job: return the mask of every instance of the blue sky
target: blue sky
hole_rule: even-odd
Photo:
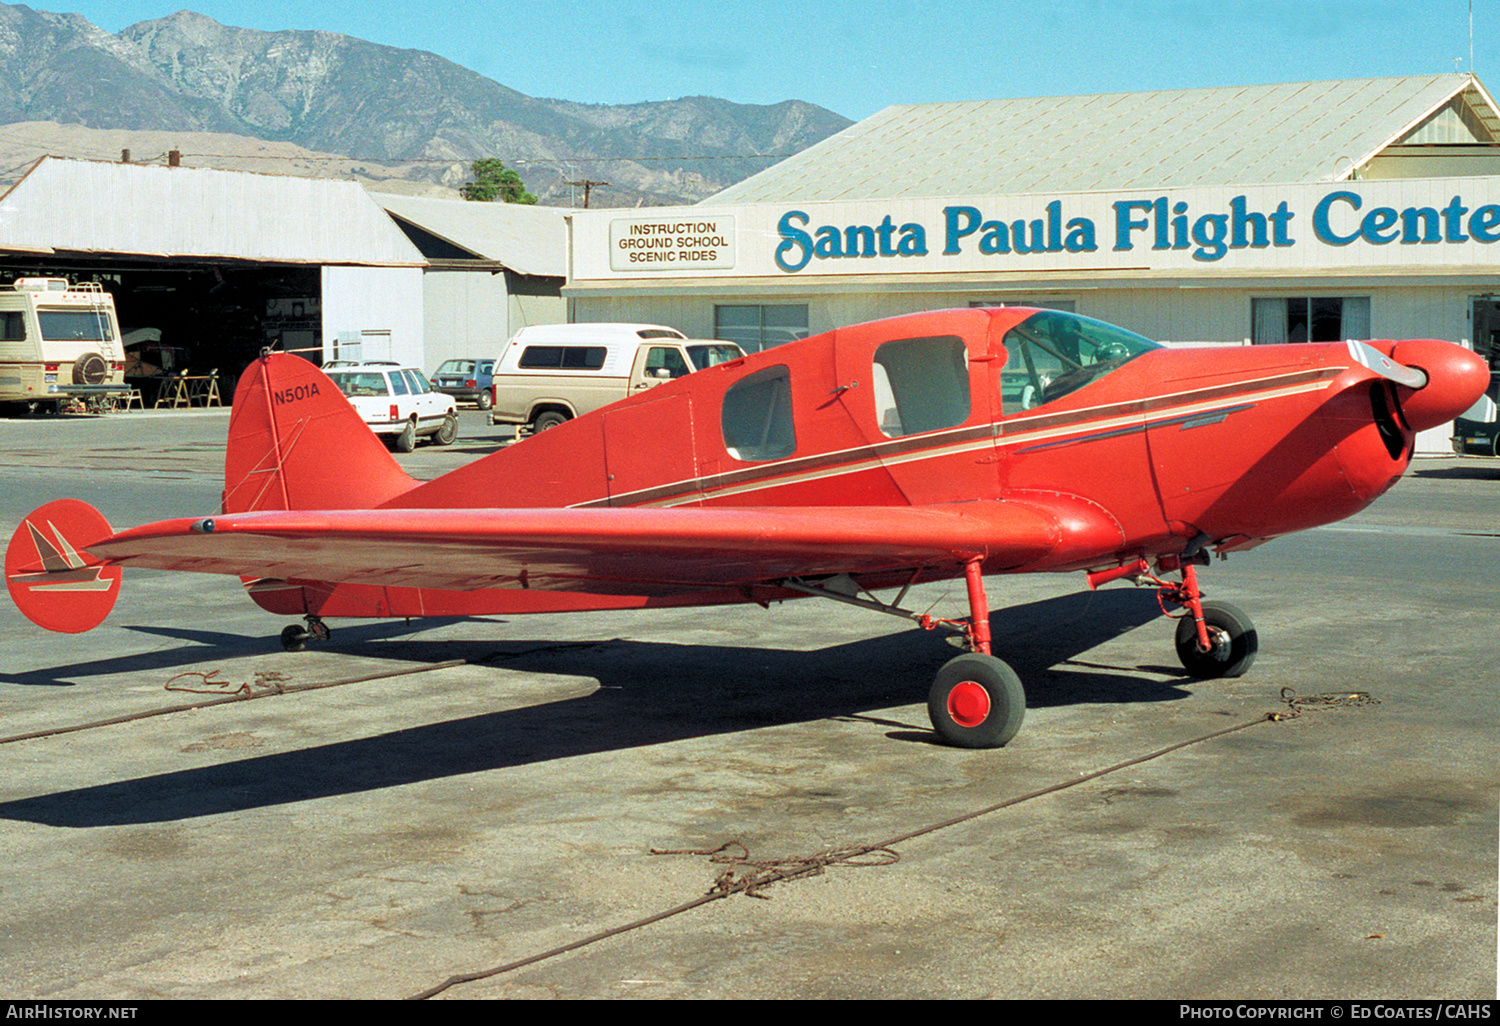
[[[387,45],[431,51],[529,95],[598,103],[623,103],[704,93],[747,104],[803,98],[857,120],[892,104],[1453,72],[1469,69],[1469,0],[1055,0],[1048,2],[901,0],[806,0],[716,3],[693,0],[513,0],[505,4],[329,0],[30,0],[33,8],[79,13],[110,32],[187,8],[227,25],[261,29],[318,29],[352,35]],[[1474,68],[1492,89],[1500,89],[1500,0],[1473,0]]]

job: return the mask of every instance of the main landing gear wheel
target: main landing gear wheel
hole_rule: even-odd
[[[308,615],[305,619],[305,625],[292,624],[284,628],[280,635],[281,644],[285,651],[296,652],[304,650],[306,644],[309,639],[325,642],[331,638],[331,631],[318,616]]]
[[[953,658],[940,669],[929,693],[929,712],[934,728],[946,743],[965,748],[990,748],[1003,746],[1012,739],[1021,727],[1025,711],[1025,694],[1018,677],[1008,664],[993,656],[972,652]]]
[[[1201,603],[1211,648],[1206,652],[1199,650],[1195,622],[1190,613],[1179,619],[1175,636],[1175,645],[1178,656],[1188,674],[1196,679],[1214,679],[1240,676],[1251,667],[1258,649],[1258,636],[1253,622],[1245,612],[1231,603],[1214,601]]]

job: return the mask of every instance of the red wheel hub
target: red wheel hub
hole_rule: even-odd
[[[990,713],[991,703],[988,691],[981,684],[971,681],[961,681],[953,686],[949,691],[946,704],[949,716],[961,727],[970,728],[977,727],[983,723]]]

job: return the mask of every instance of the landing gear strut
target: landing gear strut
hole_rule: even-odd
[[[331,638],[331,629],[315,614],[307,614],[304,618],[305,626],[292,624],[284,628],[280,636],[282,647],[289,652],[302,651],[310,638],[320,642],[325,642]]]
[[[947,743],[964,748],[990,748],[1004,746],[1019,732],[1025,713],[1025,695],[1018,676],[1009,665],[991,654],[988,607],[982,579],[981,559],[975,558],[965,563],[965,576],[970,607],[970,616],[964,632],[970,651],[951,660],[940,669],[929,692],[929,716],[937,733]]]
[[[998,748],[1012,739],[1020,728],[1025,715],[1025,693],[1013,668],[990,653],[989,613],[982,578],[982,558],[976,557],[965,562],[965,576],[971,616],[965,621],[942,620],[900,608],[906,588],[890,604],[860,595],[861,587],[846,575],[814,582],[798,579],[782,580],[780,586],[912,620],[925,629],[945,629],[956,635],[949,640],[969,650],[941,667],[929,692],[929,713],[935,730],[945,742],[962,748]]]
[[[1144,558],[1136,564],[1088,574],[1091,588],[1121,577],[1129,577],[1156,585],[1164,614],[1169,604],[1181,606],[1184,612],[1178,616],[1174,642],[1177,655],[1188,675],[1197,679],[1214,679],[1240,676],[1251,667],[1258,649],[1258,636],[1252,620],[1242,609],[1228,602],[1204,601],[1197,580],[1196,563],[1207,558],[1192,547],[1181,557],[1172,557],[1183,578],[1178,582],[1168,581],[1154,574]],[[1165,570],[1173,569],[1164,557],[1161,561]]]

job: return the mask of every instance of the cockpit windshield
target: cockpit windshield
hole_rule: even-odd
[[[1002,408],[1007,413],[1028,410],[1067,395],[1146,352],[1162,348],[1157,342],[1106,323],[1069,313],[1049,310],[1038,312],[1012,328],[1002,339],[1008,358],[1002,372]]]

